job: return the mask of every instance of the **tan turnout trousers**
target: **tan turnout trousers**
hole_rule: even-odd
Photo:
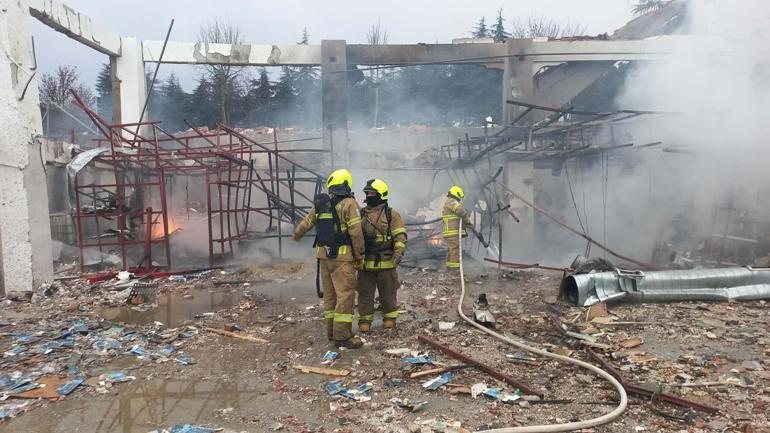
[[[336,258],[327,258],[326,249],[317,246],[317,257],[320,261],[320,270],[322,286],[324,292],[323,305],[323,316],[327,337],[339,342],[352,338],[353,304],[357,284],[354,260],[364,260],[364,241],[361,226],[360,212],[355,199],[348,197],[338,202],[335,207],[340,219],[340,227],[343,232],[348,232],[350,239],[350,245],[340,245]],[[331,215],[316,215],[314,207],[295,229],[295,235],[300,237],[314,227],[318,217],[327,217],[331,219]]]
[[[372,323],[374,316],[375,291],[379,292],[381,310],[384,319],[398,319],[397,291],[400,286],[397,271],[394,267],[393,269],[374,271],[360,271],[358,277],[358,306],[359,322],[365,322]]]
[[[354,297],[355,293],[353,289],[356,285],[356,272],[352,262],[346,261],[320,260],[322,284],[324,295],[323,300],[324,320],[326,328],[327,338],[342,342],[352,337],[352,325]]]

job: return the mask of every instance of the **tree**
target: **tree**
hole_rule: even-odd
[[[45,74],[41,76],[39,89],[40,101],[43,111],[45,130],[45,135],[65,135],[73,128],[79,128],[81,123],[90,122],[80,109],[74,106],[74,98],[70,90],[74,90],[86,106],[95,107],[96,101],[91,90],[79,81],[79,75],[75,66],[60,65],[52,74]],[[74,121],[72,117],[78,118],[81,122]]]
[[[212,127],[217,121],[217,111],[215,103],[215,96],[210,82],[204,76],[199,79],[198,84],[193,92],[188,99],[188,104],[186,110],[188,120],[196,126],[201,125]]]
[[[490,32],[485,22],[485,17],[482,17],[480,20],[472,30],[471,33],[474,38],[486,38],[490,37]]]
[[[166,80],[161,83],[156,88],[158,96],[158,106],[153,118],[162,121],[162,127],[167,130],[173,132],[186,129],[183,119],[187,116],[186,110],[189,105],[189,99],[191,96],[182,89],[178,77],[172,72]]]
[[[111,67],[110,63],[104,63],[97,77],[97,80],[95,85],[96,93],[96,99],[97,111],[101,117],[111,121],[112,115],[112,88]]]
[[[294,81],[293,85],[296,104],[292,108],[295,123],[310,127],[320,125],[321,116],[320,95],[320,75],[318,69],[312,66],[301,66],[294,69]],[[306,28],[304,28],[299,45],[307,45],[309,42],[309,36]]]
[[[581,24],[568,21],[562,24],[541,15],[531,15],[525,19],[516,19],[512,21],[512,26],[511,31],[512,37],[524,39],[539,37],[559,38],[566,37],[577,36],[585,33],[585,27]]]
[[[74,90],[85,104],[90,107],[95,105],[95,99],[92,92],[86,86],[79,82],[79,74],[75,66],[60,65],[53,74],[43,74],[41,78],[40,95],[40,99],[42,103],[56,106],[60,108],[69,106],[74,100],[70,90]]]
[[[374,91],[374,112],[373,127],[377,129],[379,122],[379,106],[380,74],[380,68],[375,68],[370,74],[368,78]],[[372,26],[367,34],[367,42],[371,45],[383,45],[388,43],[388,31],[382,29],[379,19],[378,22]]]
[[[219,111],[219,121],[225,124],[230,123],[231,111],[231,106],[234,100],[240,96],[238,92],[239,88],[238,78],[243,68],[229,65],[207,65],[203,67],[206,72],[207,80],[211,85]],[[243,43],[243,38],[239,26],[232,22],[222,22],[215,20],[199,30],[197,42],[204,44],[217,43],[238,45]]]
[[[491,32],[491,34],[495,42],[504,42],[512,35],[506,31],[503,22],[505,21],[502,15],[502,7],[498,10],[498,14],[496,22]]]
[[[273,106],[274,86],[270,83],[268,74],[266,68],[260,68],[259,79],[251,79],[249,89],[245,98],[246,102],[247,119],[251,125],[261,126],[273,124],[272,110]]]
[[[640,0],[640,2],[635,5],[632,10],[634,15],[643,15],[650,12],[662,9],[666,6],[671,3],[671,0]]]
[[[291,67],[283,66],[282,73],[278,82],[275,86],[274,101],[275,112],[274,115],[274,120],[277,125],[285,126],[291,124],[294,120],[291,110],[295,102],[295,74]]]

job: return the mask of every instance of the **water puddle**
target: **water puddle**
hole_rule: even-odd
[[[175,327],[199,315],[209,312],[214,312],[238,304],[243,298],[243,290],[190,290],[189,294],[193,297],[186,297],[181,293],[174,292],[158,295],[156,299],[157,307],[144,311],[138,311],[129,306],[125,306],[105,308],[99,311],[100,316],[110,321],[136,325],[142,325],[159,321],[170,327]]]
[[[124,306],[104,308],[99,311],[100,316],[110,321],[136,325],[143,325],[158,321],[169,327],[177,327],[187,321],[208,313],[212,313],[238,304],[242,301],[251,303],[254,309],[244,317],[247,324],[262,317],[276,316],[282,313],[282,305],[289,303],[312,304],[319,302],[315,294],[314,275],[299,279],[272,281],[252,284],[248,286],[226,286],[186,290],[187,295],[178,291],[174,291],[159,295],[154,299],[158,306],[141,312],[142,306],[134,308],[128,305]],[[266,310],[259,308],[269,300],[270,308]]]
[[[231,407],[236,414],[250,407],[276,407],[279,403],[272,403],[265,394],[271,389],[268,381],[249,383],[242,381],[225,381],[190,379],[140,380],[120,386],[118,396],[89,397],[82,399],[70,398],[51,406],[48,411],[48,416],[42,417],[24,415],[8,423],[3,431],[44,433],[63,432],[100,433],[112,432],[143,433],[184,423],[208,423],[224,427],[227,423],[215,418],[217,411]]]

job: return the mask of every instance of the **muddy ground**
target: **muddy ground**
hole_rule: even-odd
[[[198,332],[173,341],[179,352],[198,361],[188,366],[169,358],[143,360],[126,352],[128,346],[96,357],[77,343],[90,334],[76,334],[74,349],[63,348],[55,358],[21,356],[18,366],[8,362],[0,372],[7,375],[21,369],[65,376],[73,352],[82,352],[80,374],[90,378],[68,396],[45,400],[23,400],[12,396],[0,404],[29,403],[14,419],[0,421],[0,431],[39,433],[68,432],[148,432],[181,424],[196,424],[238,432],[388,432],[473,431],[485,428],[565,422],[596,417],[613,409],[617,395],[606,382],[584,370],[541,358],[526,362],[514,361],[506,357],[522,351],[491,339],[459,321],[455,311],[459,288],[457,280],[431,270],[403,269],[399,298],[402,312],[395,332],[383,331],[379,315],[363,349],[342,351],[333,368],[352,371],[338,383],[349,389],[368,382],[373,386],[367,402],[329,395],[323,387],[336,378],[297,371],[295,365],[321,367],[321,357],[331,348],[322,329],[320,301],[315,294],[315,266],[281,263],[271,268],[255,268],[172,283],[163,279],[149,305],[105,305],[105,288],[75,279],[66,281],[66,289],[32,303],[6,300],[0,308],[0,348],[7,352],[21,332],[32,332],[48,321],[94,321],[100,332],[117,327],[143,335],[150,332],[166,335],[193,329]],[[681,431],[770,431],[769,411],[770,397],[770,309],[766,302],[728,303],[617,304],[609,306],[610,319],[587,323],[584,308],[573,308],[553,298],[558,292],[560,273],[504,272],[476,267],[468,276],[466,312],[472,311],[472,300],[481,292],[487,293],[500,332],[509,332],[543,348],[589,360],[581,341],[559,333],[551,315],[571,330],[592,336],[598,352],[630,380],[720,409],[718,414],[702,413],[661,402],[631,397],[628,409],[616,422],[590,430],[598,432]],[[401,361],[401,355],[386,354],[386,350],[403,348],[430,355],[440,364],[453,365],[459,362],[417,341],[417,335],[425,335],[531,385],[552,403],[501,402],[482,395],[474,399],[461,385],[483,384],[512,393],[516,388],[497,381],[475,368],[455,371],[449,384],[435,391],[424,390],[422,383],[435,376],[409,380],[409,374],[436,366],[414,366]],[[204,331],[236,324],[240,333],[268,340],[265,344]],[[99,375],[119,369],[136,378],[126,383],[98,384]],[[395,398],[427,401],[416,413],[395,406]],[[633,337],[641,337],[642,344],[622,350],[621,343]],[[246,285],[214,285],[224,279],[252,281]],[[438,322],[456,322],[452,329],[438,330]]]

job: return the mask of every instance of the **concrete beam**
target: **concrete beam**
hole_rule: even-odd
[[[3,126],[0,130],[0,293],[12,291],[28,291],[53,278],[52,249],[46,180],[41,153],[41,139],[42,127],[37,84],[32,78],[34,69],[27,5],[23,0],[0,0],[0,44],[6,51],[0,63],[0,122]]]
[[[459,44],[427,44],[405,45],[347,45],[348,63],[354,65],[403,65],[424,63],[443,62],[448,64],[465,63],[503,63],[507,54],[506,43],[463,43]],[[468,61],[462,61],[462,59],[476,59]]]
[[[121,50],[120,37],[113,33],[108,29],[95,22],[89,17],[80,13],[57,0],[29,0],[29,13],[46,25],[104,54],[111,56],[120,56]]]
[[[162,63],[195,64],[224,64],[258,66],[291,65],[318,65],[322,64],[321,45],[250,45],[212,44],[169,41]],[[455,63],[476,63],[503,64],[506,53],[505,44],[481,43],[479,44],[428,44],[406,45],[346,45],[348,64],[354,65],[403,65],[438,62]],[[148,62],[157,62],[164,42],[155,40],[143,42],[143,61]],[[460,59],[477,59],[464,62]]]
[[[738,49],[723,38],[699,36],[672,35],[641,40],[581,41],[549,41],[533,40],[532,47],[526,54],[534,62],[603,61],[636,61],[665,59],[675,54],[696,55],[715,55],[726,56],[730,58],[743,57],[766,57],[770,52],[770,48],[760,51],[747,46],[745,50]]]
[[[224,64],[248,66],[303,65],[321,65],[321,45],[252,45],[248,44],[240,45],[179,42],[169,41],[161,63],[192,64]],[[143,61],[148,62],[158,62],[164,41],[143,41]]]

